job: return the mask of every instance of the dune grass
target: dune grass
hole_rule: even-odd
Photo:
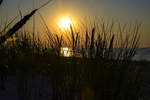
[[[25,78],[33,74],[39,74],[46,78],[52,85],[53,91],[51,99],[54,100],[71,100],[76,97],[82,100],[137,100],[143,96],[143,91],[144,91],[142,87],[144,83],[144,68],[138,65],[131,60],[133,56],[134,56],[139,45],[140,31],[140,25],[138,24],[128,28],[123,26],[119,24],[118,31],[113,31],[114,22],[110,23],[106,23],[102,21],[95,23],[89,27],[85,28],[85,33],[76,31],[73,26],[71,26],[67,36],[57,34],[53,34],[48,27],[42,16],[41,18],[47,31],[46,36],[47,36],[47,40],[43,42],[40,37],[37,36],[33,38],[33,34],[25,30],[19,30],[35,13],[39,9],[35,9],[30,13],[28,14],[6,32],[6,34],[0,37],[0,63],[1,69],[6,68],[5,66],[8,66],[7,71],[0,71],[10,75],[15,76],[18,72],[17,79],[17,85],[18,95],[20,100],[25,100],[29,99],[32,94],[28,93],[30,97],[27,97],[25,89],[26,87]],[[65,46],[71,47],[74,54],[78,51],[81,55],[80,57],[76,57],[76,54],[71,57],[63,57],[60,52],[60,49]],[[10,42],[7,40],[11,38]],[[2,0],[0,2],[1,5]]]
[[[70,40],[72,40],[68,46],[69,48],[71,46],[74,54],[78,48],[81,55],[78,59],[75,55],[71,57],[67,58],[63,57],[60,53],[60,49],[63,47],[64,43],[68,41],[64,39],[64,36],[55,35],[50,32],[45,22],[44,21],[47,31],[48,42],[41,42],[40,37],[32,38],[32,34],[26,31],[22,32],[23,31],[19,31],[13,36],[17,39],[14,41],[8,41],[0,47],[1,53],[0,55],[4,55],[3,58],[1,56],[2,65],[8,65],[8,69],[10,74],[15,75],[15,73],[19,71],[20,73],[18,80],[18,92],[22,94],[20,94],[20,100],[27,97],[23,96],[24,93],[23,90],[25,83],[23,83],[24,77],[26,77],[32,73],[42,73],[41,75],[45,77],[49,80],[52,85],[53,89],[52,100],[64,99],[69,100],[75,98],[75,96],[83,100],[85,100],[86,96],[91,100],[95,99],[98,100],[102,99],[103,100],[135,100],[139,99],[142,95],[143,91],[142,87],[144,83],[143,78],[143,69],[130,60],[134,55],[138,46],[139,37],[140,33],[136,32],[139,30],[138,24],[134,27],[133,36],[122,37],[122,41],[118,38],[117,34],[107,33],[105,30],[105,26],[103,23],[101,33],[100,31],[96,31],[96,27],[91,28],[91,32],[86,31],[85,35],[83,36],[85,41],[78,43],[81,38],[82,33],[75,33],[73,27],[71,27],[71,31],[69,36]]]

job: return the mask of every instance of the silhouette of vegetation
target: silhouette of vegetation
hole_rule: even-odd
[[[2,4],[3,0],[0,0],[0,6]]]
[[[47,33],[47,41],[43,42],[39,36],[33,38],[33,34],[25,30],[24,31],[20,30],[25,24],[35,13],[39,9],[36,9],[29,13],[16,24],[6,32],[6,34],[0,37],[0,72],[1,78],[4,78],[6,75],[11,76],[17,76],[17,85],[18,96],[19,100],[30,100],[37,97],[31,94],[32,88],[26,92],[27,85],[26,81],[31,77],[35,75],[44,77],[48,80],[52,87],[51,100],[72,100],[76,98],[80,100],[137,100],[143,96],[143,84],[144,86],[145,69],[131,59],[134,56],[139,45],[140,31],[140,24],[137,24],[133,27],[126,28],[119,25],[119,33],[113,32],[113,27],[114,23],[107,25],[104,21],[100,22],[94,23],[93,27],[88,27],[84,29],[85,33],[76,32],[73,26],[71,26],[67,36],[56,34],[51,33],[51,32],[43,18],[42,15],[40,15],[46,29]],[[74,55],[70,57],[63,57],[60,51],[65,46],[71,48]],[[1,80],[1,86],[4,87],[4,79]],[[79,57],[75,56],[76,52],[78,52],[81,54]],[[42,96],[40,89],[36,92],[39,92],[39,96]],[[8,41],[9,38],[12,41]],[[90,28],[91,30],[87,29]]]

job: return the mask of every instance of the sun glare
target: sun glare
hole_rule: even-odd
[[[65,18],[61,18],[58,23],[58,25],[61,29],[65,29],[65,30],[70,28],[70,24],[71,26],[73,24],[70,18],[68,17],[63,17]]]
[[[67,57],[71,57],[73,55],[71,51],[72,51],[71,48],[66,47],[62,47],[61,50],[61,52],[62,56]]]

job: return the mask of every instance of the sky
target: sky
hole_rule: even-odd
[[[83,17],[90,16],[99,16],[108,19],[116,18],[117,20],[118,18],[121,23],[129,23],[129,22],[133,23],[137,21],[137,20],[142,23],[141,45],[141,47],[150,47],[150,5],[150,0],[52,0],[52,2],[45,7],[43,8],[39,11],[45,19],[50,26],[52,24],[50,23],[55,23],[58,18],[62,16],[70,16],[76,19],[85,18]],[[4,2],[2,6],[0,8],[0,18],[2,19],[6,19],[6,18],[11,20],[12,19],[17,15],[18,15],[18,8],[22,11],[23,15],[28,14],[34,8],[38,7],[48,0],[4,0]],[[37,17],[37,22],[40,23],[40,21]],[[36,16],[39,16],[39,13],[37,13]]]

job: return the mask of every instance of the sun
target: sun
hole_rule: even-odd
[[[73,23],[72,20],[68,17],[64,17],[60,18],[60,19],[58,23],[59,28],[67,30],[68,29],[70,29],[70,25],[74,24]]]

